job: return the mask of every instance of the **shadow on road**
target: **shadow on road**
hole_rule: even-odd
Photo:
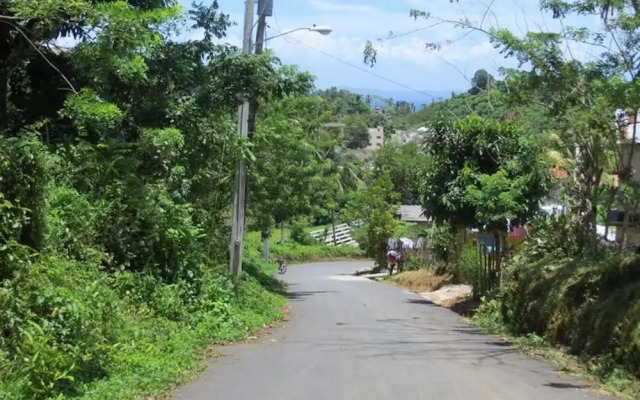
[[[558,389],[585,389],[589,387],[586,385],[580,384],[576,384],[557,382],[550,382],[543,385],[545,386]]]
[[[407,303],[414,304],[433,305],[435,305],[435,303],[425,299],[417,299],[411,298],[406,300]]]
[[[348,348],[360,359],[374,358],[379,359],[416,361],[425,359],[444,360],[455,363],[462,362],[466,365],[480,366],[486,364],[502,368],[523,368],[518,362],[518,350],[489,336],[483,335],[474,329],[460,324],[446,325],[436,319],[424,318],[389,318],[369,320],[364,319],[354,323],[346,324],[342,322],[332,323],[311,334],[304,339],[291,341],[290,343],[302,347],[301,351],[342,352]],[[311,292],[302,296],[315,294]]]
[[[286,295],[289,300],[294,301],[302,301],[311,296],[317,295],[319,294],[336,293],[340,293],[336,291],[291,291],[293,292],[288,292]]]

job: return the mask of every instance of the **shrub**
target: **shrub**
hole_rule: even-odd
[[[43,218],[44,190],[46,179],[44,146],[34,138],[12,138],[0,137],[0,220],[5,240],[12,240],[39,250],[43,237]]]
[[[484,297],[474,316],[474,320],[478,326],[491,333],[500,333],[504,332],[505,328],[502,312],[502,304],[498,299],[490,297]]]
[[[314,240],[310,233],[307,230],[309,223],[307,219],[303,218],[298,218],[291,222],[291,238],[297,243],[303,245],[312,245],[314,242]]]
[[[172,200],[166,188],[160,184],[151,184],[139,186],[131,182],[130,184],[118,183],[109,187],[109,203],[105,218],[101,220],[99,230],[100,234],[100,242],[104,243],[106,251],[113,256],[112,267],[119,266],[135,271],[145,271],[167,283],[174,283],[181,279],[192,280],[201,275],[204,259],[199,240],[201,232],[194,224],[191,217],[191,206],[187,204],[179,204]]]
[[[23,227],[27,220],[26,215],[22,210],[16,210],[15,206],[4,198],[3,194],[0,191],[0,282],[11,278],[16,273],[24,269],[28,264],[29,258],[33,253],[32,249],[19,243],[17,236],[19,236]]]
[[[483,269],[482,261],[479,256],[477,247],[474,245],[466,242],[465,245],[458,261],[459,280],[467,283],[473,286],[474,291],[474,295],[479,296],[482,284],[481,282]]]
[[[286,243],[284,244],[274,244],[272,252],[273,258],[280,256],[284,257],[289,262],[296,262],[315,261],[339,258],[359,258],[363,257],[363,251],[357,247],[347,246],[339,246],[321,245],[305,246],[294,243]]]
[[[46,226],[44,245],[45,250],[52,253],[64,255],[77,259],[85,259],[96,252],[98,234],[96,230],[97,221],[101,219],[99,209],[89,202],[85,196],[79,193],[75,189],[64,187],[54,187],[49,190],[46,198],[47,210],[45,217]]]
[[[433,253],[436,262],[443,262],[447,265],[451,260],[451,253],[453,252],[454,242],[454,236],[449,225],[445,224],[441,225],[433,225],[427,229],[427,239],[430,244],[432,253]]]
[[[53,398],[64,400],[79,398],[102,400],[137,398],[160,392],[181,382],[203,367],[202,349],[212,343],[220,343],[243,338],[280,317],[285,298],[264,289],[259,283],[263,280],[274,280],[258,268],[247,268],[241,279],[233,281],[221,267],[209,267],[201,276],[189,281],[181,280],[169,285],[164,284],[151,274],[128,271],[106,274],[96,263],[68,261],[58,257],[43,257],[31,265],[27,274],[18,274],[0,288],[0,398],[22,400]]]
[[[118,297],[105,284],[95,265],[74,263],[53,257],[47,257],[30,266],[27,274],[23,274],[8,282],[0,291],[0,326],[3,332],[2,347],[11,361],[9,373],[13,378],[22,378],[23,384],[22,391],[27,398],[45,398],[61,393],[73,394],[77,385],[103,377],[113,355],[113,344],[121,323]]]
[[[418,255],[412,252],[408,252],[407,254],[406,252],[406,259],[404,263],[404,270],[409,271],[415,271],[420,269],[424,267],[426,265],[425,264]]]

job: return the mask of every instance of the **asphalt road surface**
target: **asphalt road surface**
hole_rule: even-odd
[[[599,400],[612,399],[589,391],[581,381],[557,374],[550,363],[532,359],[490,336],[482,334],[462,322],[457,314],[429,303],[419,296],[395,287],[351,276],[354,271],[369,264],[359,262],[336,262],[290,266],[285,278],[289,284],[292,313],[290,319],[266,337],[251,343],[220,348],[222,356],[211,360],[209,367],[198,379],[177,392],[175,400],[301,400],[376,399],[407,400],[423,399],[444,400]]]

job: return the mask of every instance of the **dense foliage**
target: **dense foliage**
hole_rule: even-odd
[[[543,148],[533,135],[523,132],[514,122],[501,122],[475,116],[459,121],[438,123],[433,126],[433,132],[427,140],[427,152],[432,158],[422,177],[420,195],[424,209],[439,223],[447,222],[456,227],[477,228],[505,231],[508,220],[515,222],[528,220],[536,213],[541,199],[547,194],[548,166],[542,159]]]

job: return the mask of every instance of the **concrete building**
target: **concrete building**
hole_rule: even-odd
[[[369,128],[369,133],[370,139],[369,144],[366,148],[367,151],[374,151],[380,148],[384,145],[384,128],[381,126],[374,128]]]
[[[623,168],[630,167],[633,175],[630,180],[640,183],[640,112],[636,115],[632,113],[628,113],[623,110],[616,111],[616,121],[619,129],[617,142],[620,153]],[[630,215],[628,228],[626,233],[628,244],[635,247],[640,247],[640,214]],[[626,210],[622,209],[618,209],[611,212],[607,217],[609,225],[617,226],[617,241],[623,240],[623,229],[619,228],[621,227],[625,218]]]

